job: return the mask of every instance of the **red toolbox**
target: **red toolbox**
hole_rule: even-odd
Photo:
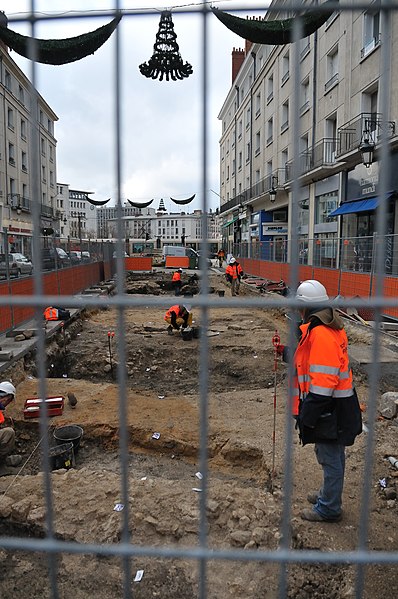
[[[24,418],[40,418],[40,409],[43,404],[43,400],[39,398],[29,398],[25,400],[23,414],[24,412]],[[48,416],[55,416],[62,415],[64,407],[64,396],[52,396],[47,398],[46,398],[45,402],[47,406],[47,412]]]

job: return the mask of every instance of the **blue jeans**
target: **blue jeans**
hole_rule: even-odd
[[[323,472],[323,485],[319,493],[318,501],[313,508],[323,517],[328,518],[333,518],[339,516],[342,510],[342,494],[344,481],[345,463],[345,445],[326,443],[316,443],[314,447],[318,463],[322,466]]]

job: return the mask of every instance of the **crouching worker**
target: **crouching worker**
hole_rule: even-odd
[[[8,381],[0,382],[0,469],[6,465],[13,465],[13,463],[9,464],[10,458],[18,457],[9,455],[14,448],[15,442],[15,432],[13,428],[6,423],[6,418],[4,414],[6,407],[15,399],[16,391],[14,386]],[[8,455],[10,457],[6,459]]]
[[[293,357],[294,365],[293,396],[293,414],[296,419],[302,444],[314,444],[316,458],[323,471],[323,483],[320,489],[310,493],[307,498],[314,507],[302,510],[301,517],[312,522],[338,522],[342,516],[342,497],[345,468],[345,447],[353,444],[356,437],[362,430],[361,412],[353,381],[348,355],[348,341],[342,320],[335,310],[327,305],[329,299],[325,287],[317,280],[306,280],[299,285],[295,298],[303,304],[299,311],[303,322],[299,327],[299,341]],[[281,344],[276,351],[286,358],[291,353]]]
[[[169,325],[167,329],[168,334],[171,335],[173,334],[173,330],[180,330],[192,325],[192,316],[191,307],[187,305],[175,305],[170,308],[166,313],[164,319]]]

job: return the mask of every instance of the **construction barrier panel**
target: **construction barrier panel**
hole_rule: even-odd
[[[146,257],[136,256],[132,257],[125,258],[125,271],[152,271],[152,257]]]
[[[184,257],[186,256],[181,257],[175,256],[166,256],[166,260],[165,265],[166,268],[189,268],[189,257]]]

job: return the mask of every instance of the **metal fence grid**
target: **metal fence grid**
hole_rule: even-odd
[[[60,597],[57,579],[57,554],[88,554],[122,557],[124,569],[123,597],[131,598],[131,557],[138,556],[191,559],[199,564],[199,583],[197,596],[201,599],[207,598],[207,569],[209,560],[226,560],[276,563],[280,565],[279,598],[285,599],[287,595],[287,573],[289,564],[354,564],[357,570],[355,595],[357,599],[363,596],[365,566],[369,564],[398,564],[398,551],[369,551],[367,545],[373,459],[378,381],[377,368],[373,367],[370,374],[368,418],[370,422],[366,445],[358,545],[355,551],[320,552],[312,550],[292,550],[290,528],[293,481],[293,468],[292,450],[293,426],[289,401],[286,410],[286,427],[288,443],[285,449],[284,470],[284,498],[279,549],[272,551],[212,549],[208,548],[206,507],[208,496],[207,438],[208,434],[208,371],[209,342],[205,334],[200,338],[200,452],[199,467],[203,475],[203,491],[200,495],[200,524],[197,545],[185,548],[145,546],[135,545],[129,531],[128,441],[126,399],[126,350],[123,334],[120,335],[118,376],[119,398],[121,480],[121,500],[125,506],[122,516],[123,525],[120,543],[105,545],[58,541],[55,536],[51,476],[47,463],[44,472],[45,501],[47,505],[46,522],[47,536],[42,539],[0,537],[0,547],[9,550],[21,550],[47,553],[52,598]],[[121,217],[122,148],[121,65],[124,58],[121,54],[119,34],[117,29],[115,33],[116,42],[114,60],[114,94],[116,110],[113,115],[117,161],[115,170],[118,192],[119,221],[118,226],[117,295],[109,299],[109,305],[117,309],[117,324],[119,332],[124,330],[126,308],[142,306],[142,299],[123,294],[123,241]],[[202,182],[203,212],[207,211],[206,191],[208,187],[208,133],[210,126],[206,99],[209,93],[209,58],[208,20],[211,15],[209,7],[205,5],[188,9],[201,15],[203,66],[201,92],[202,116]],[[43,307],[56,303],[64,307],[103,306],[103,301],[92,297],[82,300],[75,297],[44,296],[40,271],[35,273],[35,293],[28,298],[21,296],[12,298],[13,306],[35,306],[37,323],[41,323]],[[209,285],[207,271],[204,267],[201,296],[192,298],[192,306],[200,310],[203,331],[209,326],[209,307],[239,307],[249,310],[255,307],[270,308],[266,298],[239,298],[219,300],[208,294]],[[377,324],[381,318],[381,309],[387,305],[397,307],[398,298],[386,300],[383,296],[383,251],[379,251],[375,271],[375,296],[364,304],[375,309]],[[382,45],[380,87],[381,111],[388,116],[390,80],[389,67],[391,59],[387,45]],[[295,102],[293,118],[293,196],[299,197],[299,102]],[[381,148],[381,197],[387,197],[390,157],[386,138]],[[300,60],[299,43],[292,44],[294,88],[298,95],[300,84]],[[390,25],[390,11],[396,8],[395,2],[380,2],[380,7],[383,30],[388,32]],[[290,268],[290,283],[293,288],[297,285],[299,251],[292,253]],[[35,1],[31,1],[30,23],[33,36],[37,22],[53,18],[35,12]],[[377,213],[377,230],[382,239],[385,232],[386,213],[384,201]],[[44,361],[39,359],[38,370],[40,381],[39,394],[46,397],[46,373]],[[40,423],[40,432],[43,439],[43,455],[48,455],[47,418],[44,411]],[[36,157],[33,167],[33,195],[39,195],[40,166]],[[380,333],[377,325],[374,330],[372,350],[373,364],[378,362]],[[294,298],[272,301],[272,307],[298,308],[299,304]],[[38,325],[37,356],[45,356],[45,337],[42,328]],[[369,3],[335,4],[338,10],[362,10],[369,7]],[[145,306],[166,307],[165,301],[158,297],[146,297]],[[36,87],[36,65],[32,62],[31,71],[32,95]],[[124,10],[124,18],[140,18],[141,12]],[[113,17],[120,9],[120,3],[115,1],[115,10],[97,15]],[[38,210],[33,210],[34,227],[37,232],[40,226]],[[295,40],[300,37],[301,22],[298,18],[295,22]],[[39,147],[38,128],[32,125],[31,135]],[[341,302],[341,307],[357,306],[358,302],[347,300]],[[297,202],[292,202],[292,220],[297,219]],[[8,297],[0,296],[0,306],[6,306],[10,301]],[[291,2],[291,9],[303,9],[302,3]],[[293,327],[290,332],[290,345],[295,344]],[[298,246],[298,240],[294,233],[290,243]],[[36,242],[36,255],[40,249],[38,236]],[[202,230],[206,231],[207,223],[204,217]],[[64,14],[56,19],[74,18]],[[90,12],[87,17],[93,18],[97,14]],[[276,4],[271,10],[279,12]],[[203,266],[207,257],[203,254]]]

